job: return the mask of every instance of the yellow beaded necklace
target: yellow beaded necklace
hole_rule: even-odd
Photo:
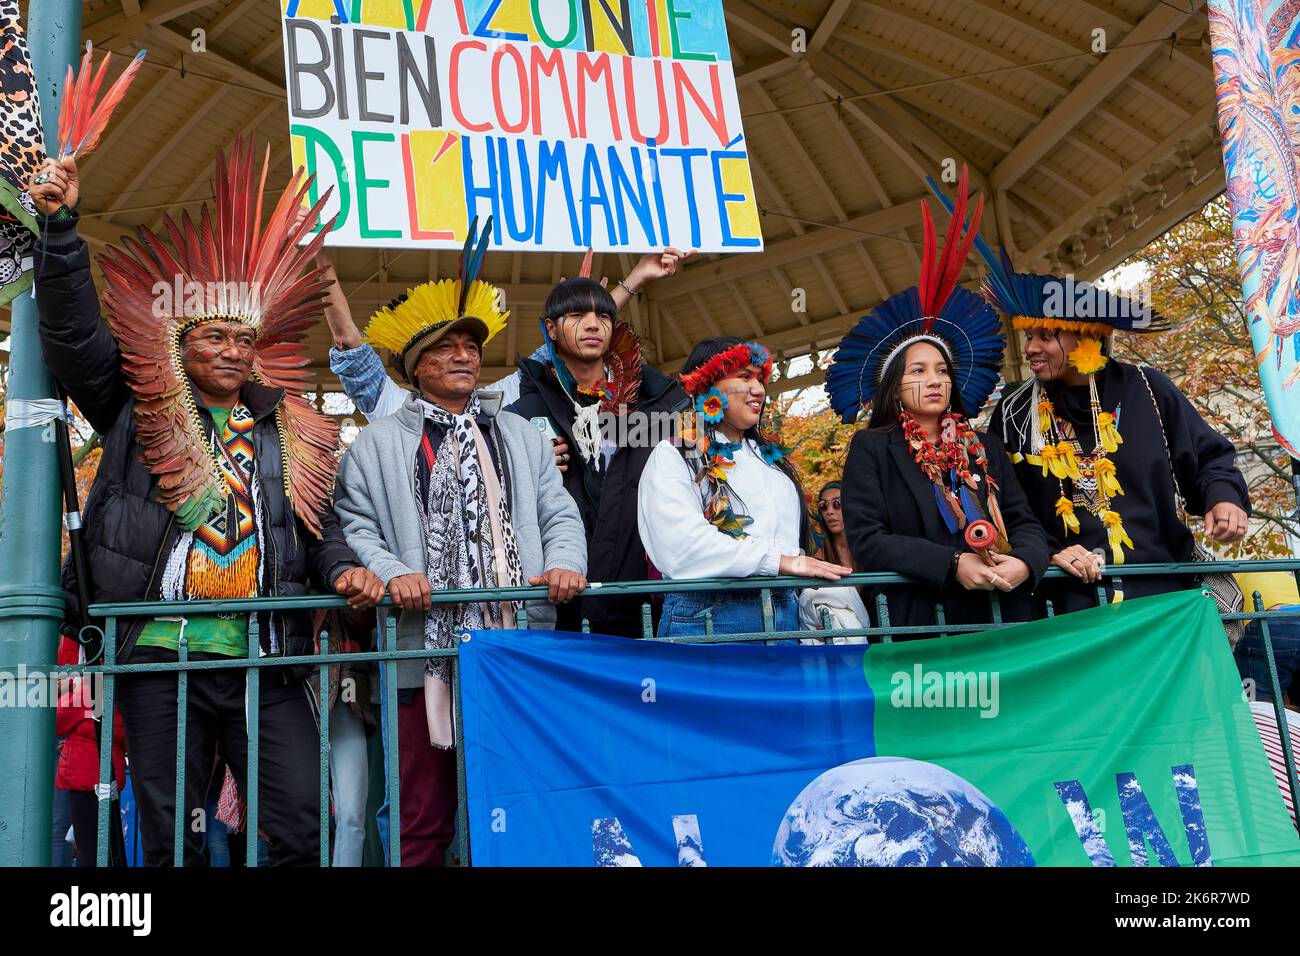
[[[1061,518],[1066,536],[1080,533],[1080,524],[1075,512],[1076,504],[1073,496],[1066,493],[1065,480],[1071,480],[1084,506],[1105,526],[1114,564],[1124,564],[1123,546],[1131,549],[1135,546],[1124,529],[1120,514],[1113,508],[1113,499],[1124,493],[1117,478],[1115,464],[1109,458],[1123,441],[1114,414],[1102,411],[1094,379],[1089,375],[1090,405],[1095,441],[1091,455],[1082,454],[1072,428],[1060,420],[1049,397],[1043,392],[1037,405],[1038,425],[1045,442],[1040,454],[1044,478],[1050,474],[1058,480],[1060,495],[1055,506],[1056,515]],[[1090,495],[1086,490],[1090,484],[1094,490]]]

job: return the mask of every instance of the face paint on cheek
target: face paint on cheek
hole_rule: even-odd
[[[209,362],[215,361],[224,351],[223,347],[192,343],[181,347],[182,358],[192,361]]]

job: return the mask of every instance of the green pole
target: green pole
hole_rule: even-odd
[[[37,304],[28,292],[13,300],[3,478],[0,490],[0,674],[17,682],[20,666],[46,674],[55,662],[63,599],[59,581],[61,489],[53,424],[15,427],[26,403],[55,398],[54,384],[42,361],[37,332]],[[48,866],[51,861],[52,798],[54,763],[54,711],[52,699],[47,707],[15,706],[6,708],[0,740],[0,866]],[[41,102],[46,148],[56,150],[58,105],[66,68],[78,58],[81,32],[81,0],[39,0],[30,4],[26,31]],[[25,692],[34,683],[17,684],[25,702],[34,702]]]

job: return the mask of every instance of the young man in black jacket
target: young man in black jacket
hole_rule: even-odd
[[[383,596],[382,583],[362,567],[346,544],[329,503],[338,430],[294,389],[295,322],[318,302],[319,282],[298,283],[309,254],[295,245],[305,228],[281,228],[280,243],[264,242],[260,258],[232,223],[261,221],[260,202],[246,186],[254,162],[236,145],[229,167],[219,156],[215,228],[223,256],[210,256],[188,219],[178,230],[193,247],[172,249],[141,230],[143,244],[104,256],[108,325],[102,320],[86,243],[76,235],[79,184],[74,160],[48,161],[30,187],[44,226],[36,260],[39,330],[45,362],[91,425],[104,436],[103,456],[84,509],[83,534],[90,597],[93,603],[304,595],[310,586],[346,596],[355,607],[371,606]],[[277,667],[262,670],[258,715],[260,825],[269,839],[271,864],[314,864],[319,853],[318,749],[315,705],[300,669]],[[121,677],[118,686],[147,865],[169,865],[174,855],[177,678],[171,671]],[[206,860],[203,798],[218,747],[247,797],[246,671],[192,670],[188,681],[184,862],[194,866]],[[217,614],[124,621],[116,636],[118,662],[176,662],[183,639],[192,661],[250,657],[246,614]],[[313,635],[308,612],[256,614],[260,656],[312,654]],[[219,308],[204,305],[205,286],[239,279],[253,285],[253,297],[218,292]],[[248,276],[212,275],[222,260],[246,264]],[[182,303],[158,291],[174,278]],[[68,565],[63,577],[69,602],[75,599]],[[296,177],[289,187],[301,197],[306,187]]]
[[[679,382],[642,363],[639,342],[628,327],[618,321],[616,301],[601,284],[584,275],[561,282],[548,296],[541,325],[551,361],[519,358],[520,394],[509,410],[530,420],[555,440],[565,486],[578,505],[587,533],[589,581],[645,580],[649,563],[637,529],[637,488],[642,471],[656,443],[670,435],[674,410],[687,399]],[[580,601],[559,607],[558,629],[578,630],[585,616],[593,632],[640,638],[642,597],[601,598],[589,592]],[[654,277],[674,274],[680,253],[666,249]],[[625,293],[639,294],[623,281],[620,286]]]

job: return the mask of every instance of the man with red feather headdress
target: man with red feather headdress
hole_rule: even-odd
[[[221,599],[303,595],[312,586],[348,597],[353,606],[373,606],[383,595],[383,583],[360,564],[343,537],[330,503],[337,464],[338,427],[308,403],[302,338],[322,306],[325,281],[308,267],[321,236],[300,247],[322,205],[299,217],[311,181],[297,171],[264,224],[262,199],[268,164],[258,172],[252,147],[236,143],[229,158],[217,156],[214,212],[165,220],[165,239],[144,228],[99,258],[106,280],[102,321],[86,244],[77,234],[78,178],[75,159],[47,160],[29,188],[43,226],[35,264],[40,337],[46,363],[92,426],[104,436],[103,455],[82,519],[91,602]],[[276,667],[262,671],[259,700],[261,827],[270,838],[269,863],[311,865],[319,853],[317,726],[310,691],[298,668]],[[173,859],[177,677],[159,672],[121,677],[118,686],[147,865],[165,865]],[[258,613],[255,648],[245,614],[220,614],[129,621],[118,633],[117,659],[128,663],[176,662],[183,642],[191,661],[312,653],[313,634],[308,613]],[[203,810],[203,796],[218,744],[242,793],[247,783],[246,670],[202,670],[188,675],[186,819]],[[206,855],[203,833],[185,825],[185,861],[199,865]]]

